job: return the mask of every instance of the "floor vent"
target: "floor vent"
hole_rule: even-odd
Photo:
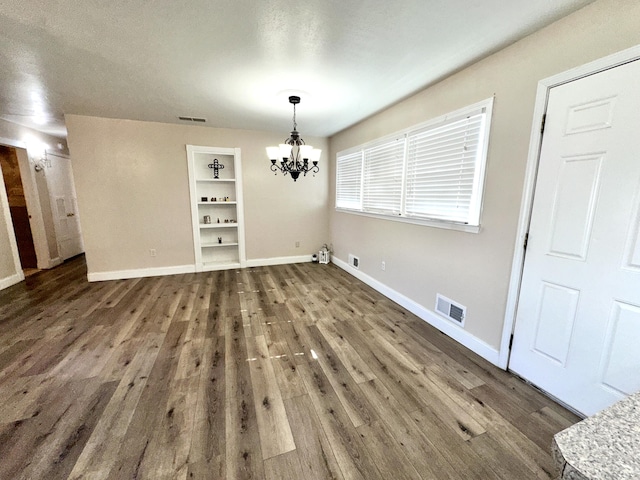
[[[359,269],[359,258],[353,255],[354,254],[349,254],[349,265],[356,269]]]
[[[437,294],[436,303],[436,311],[451,320],[455,322],[461,326],[464,326],[464,322],[466,314],[466,307],[456,303],[446,297],[442,296],[441,294]]]
[[[204,123],[206,122],[206,119],[204,118],[195,117],[179,116],[179,120],[191,122]]]

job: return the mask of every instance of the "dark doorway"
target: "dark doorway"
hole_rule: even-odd
[[[19,168],[18,159],[15,148],[0,145],[0,163],[7,192],[9,206],[21,263],[23,269],[30,268],[37,268],[37,261],[31,228],[29,220],[30,217],[27,208],[22,181]]]

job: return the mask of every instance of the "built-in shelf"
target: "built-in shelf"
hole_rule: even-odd
[[[205,271],[244,267],[246,263],[244,247],[244,235],[240,149],[205,147],[188,145],[187,149],[195,258],[196,262],[196,271]],[[217,171],[218,178],[213,178],[216,172],[207,167],[217,159],[216,163],[225,166]],[[203,198],[229,198],[229,201],[202,201]],[[224,220],[234,220],[234,223],[224,223]],[[204,223],[205,219],[213,223]],[[217,223],[218,218],[222,223]]]
[[[231,182],[235,182],[235,179],[225,179],[201,178],[194,180],[198,183],[213,182],[211,183]]]
[[[199,228],[204,228],[202,229],[211,228],[237,228],[238,224],[236,223],[213,223],[211,224],[199,224]]]

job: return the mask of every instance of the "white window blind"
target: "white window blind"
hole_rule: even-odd
[[[354,209],[358,210],[362,208],[362,150],[350,155],[342,156],[337,159],[336,176],[336,206],[339,208]]]
[[[336,209],[393,218],[397,220],[477,232],[479,225],[491,114],[494,99],[489,99],[398,133],[392,140],[379,140],[337,154],[336,199]]]
[[[400,214],[402,197],[402,181],[405,143],[404,138],[399,138],[364,150],[363,211],[393,214]]]
[[[477,224],[476,192],[478,184],[476,177],[481,156],[485,114],[478,112],[465,118],[445,124],[437,128],[428,128],[408,134],[407,173],[407,188],[405,210],[407,216],[446,220],[456,222]]]

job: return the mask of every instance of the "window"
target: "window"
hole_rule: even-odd
[[[397,219],[432,225],[444,223],[465,226],[479,226],[482,192],[493,98],[406,130],[392,137],[354,148],[337,154],[336,208],[344,211],[393,217]]]

